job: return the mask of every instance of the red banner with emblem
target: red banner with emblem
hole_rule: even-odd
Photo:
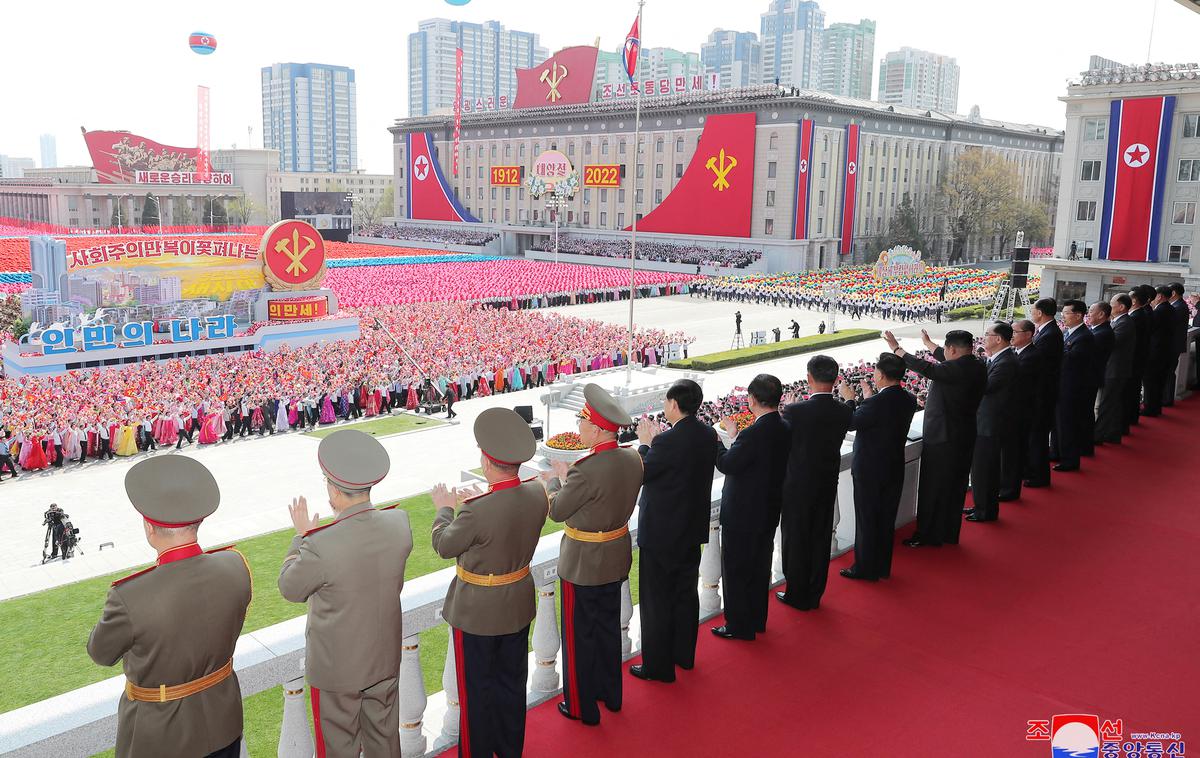
[[[710,115],[705,123],[695,154],[677,185],[663,201],[638,222],[639,231],[701,235],[750,237],[751,229],[756,115],[752,113]]]
[[[857,176],[859,164],[859,125],[851,123],[847,125],[844,139],[845,145],[841,223],[841,236],[840,253],[845,256],[853,251],[854,229],[857,200]]]
[[[578,46],[564,49],[537,66],[527,69],[517,69],[518,87],[514,105],[514,109],[586,103],[591,100],[598,48],[590,46]]]
[[[811,175],[814,135],[814,122],[810,119],[802,119],[799,124],[799,144],[797,154],[797,164],[793,239],[807,239],[809,235],[809,223],[808,212],[810,200]]]
[[[116,131],[92,131],[83,133],[99,183],[133,183],[137,170],[197,172],[199,149],[168,146],[128,132]]]
[[[408,163],[406,174],[407,185],[406,200],[407,218],[428,220],[470,222],[479,222],[459,201],[443,174],[433,144],[432,135],[428,132],[417,132],[406,135],[405,140]]]

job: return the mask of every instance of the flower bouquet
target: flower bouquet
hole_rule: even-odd
[[[552,436],[546,441],[546,445],[551,448],[558,450],[571,451],[577,451],[586,450],[587,448],[581,441],[578,433],[572,432],[564,432]]]
[[[571,463],[588,454],[589,450],[581,441],[579,435],[574,432],[565,432],[552,436],[539,446],[539,452],[549,461],[559,461]]]

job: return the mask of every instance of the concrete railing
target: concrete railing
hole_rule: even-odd
[[[399,691],[399,725],[403,754],[406,758],[436,754],[457,743],[459,714],[453,645],[447,644],[442,677],[444,692],[434,696],[435,709],[425,689],[420,653],[420,633],[442,625],[441,609],[455,571],[451,567],[406,582],[401,596],[404,636]],[[117,708],[125,678],[118,676],[0,715],[0,752],[18,758],[91,756],[115,745]],[[303,664],[306,619],[302,616],[240,636],[233,661],[244,698],[283,684],[283,716],[278,754],[282,758],[311,758],[314,754],[309,715],[305,706]],[[533,660],[527,702],[531,707],[555,696],[560,691],[559,654],[561,643],[555,612],[557,565],[562,534],[554,533],[540,539],[530,568],[538,591],[537,610],[532,632]],[[723,479],[719,473],[713,484],[709,542],[703,552],[700,567],[700,621],[710,618],[721,612],[721,532],[718,520]],[[831,555],[847,551],[854,542],[853,485],[850,473],[850,438],[844,444]],[[906,446],[906,474],[897,526],[915,519],[917,480],[921,443],[913,441]],[[621,619],[623,653],[627,659],[640,652],[640,641],[633,638],[634,610],[628,579],[623,585]],[[783,581],[777,532],[773,581]],[[636,546],[637,511],[629,524]],[[440,723],[431,723],[440,714]]]

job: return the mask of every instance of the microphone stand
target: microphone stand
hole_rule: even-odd
[[[381,331],[387,335],[407,360],[411,363],[413,367],[424,381],[433,389],[441,400],[446,400],[445,395],[438,387],[423,371],[420,366],[397,340],[392,333],[385,328],[377,316],[374,320],[374,330]]]

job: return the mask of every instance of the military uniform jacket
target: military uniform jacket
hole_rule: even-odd
[[[186,684],[218,670],[232,658],[251,598],[251,577],[243,556],[229,548],[204,554],[195,544],[164,552],[157,566],[113,583],[108,594],[101,619],[92,631],[86,647],[92,660],[105,667],[123,659],[123,671],[129,683],[148,688]],[[155,758],[168,755],[189,758],[205,756],[232,744],[243,732],[242,697],[236,673],[215,686],[187,697],[163,703],[132,701],[122,693],[119,704],[116,755],[120,758]]]
[[[545,489],[535,480],[523,483],[516,478],[495,484],[489,492],[462,502],[456,513],[449,507],[439,509],[433,525],[433,547],[442,558],[456,558],[458,566],[471,573],[497,576],[514,572],[530,565],[547,517],[548,503]],[[441,614],[450,625],[470,634],[492,636],[515,633],[527,627],[535,616],[535,585],[530,575],[515,582],[498,586],[480,586],[467,583],[457,577],[451,582]]]
[[[402,612],[400,599],[406,561],[413,545],[407,512],[394,508],[376,510],[367,502],[344,510],[334,522],[293,538],[278,579],[279,590],[287,601],[308,603],[305,670],[311,686],[334,692],[355,693],[399,674],[402,639]]]
[[[577,461],[571,466],[565,482],[551,487],[550,518],[576,529],[591,532],[616,530],[625,525],[632,514],[642,482],[642,458],[636,451],[628,448],[616,447],[597,451]],[[557,574],[563,579],[577,585],[596,586],[624,580],[628,576],[632,561],[632,542],[629,534],[608,542],[598,543],[576,541],[563,535]]]

